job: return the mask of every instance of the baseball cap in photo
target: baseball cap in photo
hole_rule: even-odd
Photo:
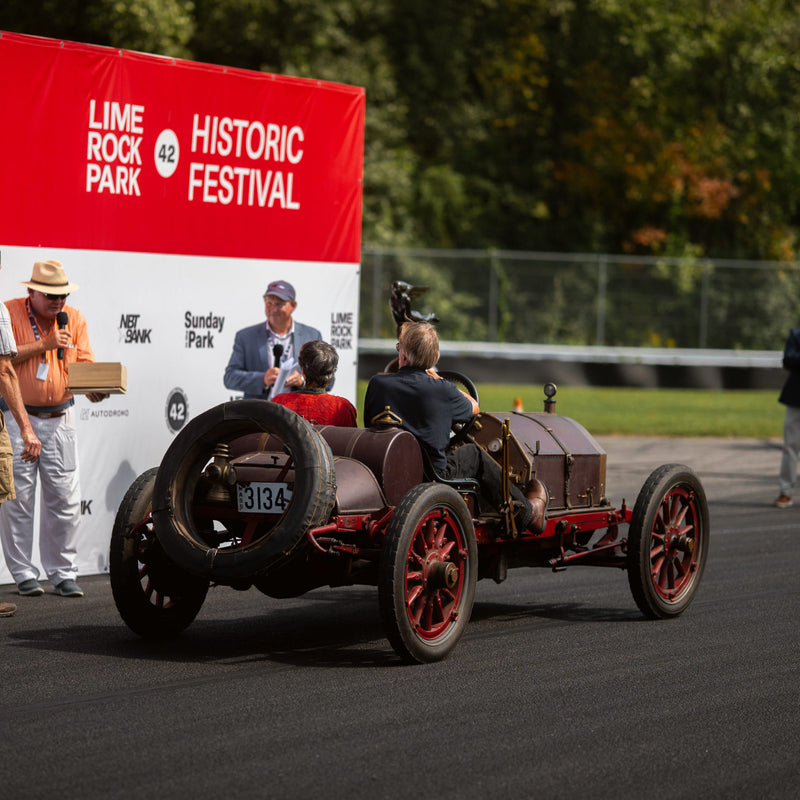
[[[265,292],[264,297],[271,295],[276,296],[285,301],[295,301],[295,291],[293,286],[289,283],[285,281],[280,280],[270,283]]]

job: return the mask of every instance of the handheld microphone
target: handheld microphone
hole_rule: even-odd
[[[68,314],[63,311],[59,311],[56,316],[56,322],[59,329],[63,329],[66,328],[68,321]],[[57,358],[62,361],[64,357],[64,348],[60,346],[57,350]]]
[[[276,343],[278,344],[274,344],[272,350],[274,362],[273,366],[279,366],[280,359],[284,351],[284,348],[282,344]]]

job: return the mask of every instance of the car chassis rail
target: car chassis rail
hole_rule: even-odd
[[[550,517],[544,530],[539,533],[528,532],[513,539],[493,537],[484,521],[474,520],[478,544],[513,545],[515,550],[520,551],[528,544],[535,542],[552,545],[547,549],[548,556],[542,560],[541,566],[548,566],[555,572],[564,570],[571,564],[613,567],[623,569],[627,566],[627,538],[619,535],[619,526],[630,522],[633,512],[623,501],[619,509],[599,508]],[[306,537],[315,551],[326,556],[344,556],[372,559],[379,557],[383,535],[394,509],[388,508],[376,515],[372,514],[338,516],[328,524],[307,530]],[[605,533],[594,543],[580,544],[576,538],[579,533],[593,533],[605,529]],[[365,535],[369,537],[369,545],[362,545],[346,540]]]

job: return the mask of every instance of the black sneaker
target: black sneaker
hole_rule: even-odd
[[[36,579],[31,578],[21,582],[17,587],[18,594],[22,596],[39,596],[44,594],[44,590]]]
[[[55,588],[57,594],[63,597],[83,597],[84,593],[75,581],[71,579],[65,579],[58,584]]]

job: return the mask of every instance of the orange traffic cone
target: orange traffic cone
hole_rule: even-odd
[[[513,408],[514,412],[523,412],[524,410],[522,400],[520,397],[515,397],[514,404]]]

